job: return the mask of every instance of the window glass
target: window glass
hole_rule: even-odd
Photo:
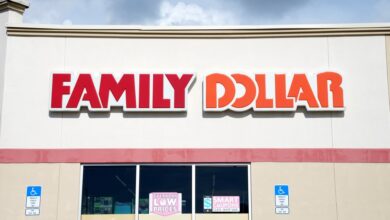
[[[135,212],[135,193],[136,171],[135,166],[84,166],[84,172],[82,194],[82,214],[131,214]]]
[[[248,175],[247,166],[196,166],[196,213],[248,213]],[[223,210],[225,206],[226,210]]]
[[[140,168],[139,211],[140,214],[149,214],[149,193],[181,193],[181,199],[182,213],[191,213],[191,205],[192,199],[191,187],[192,183],[191,166],[141,166]]]

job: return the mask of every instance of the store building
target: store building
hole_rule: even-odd
[[[299,219],[336,220],[390,219],[390,75],[390,24],[206,28],[111,26],[68,26],[23,24],[22,20],[27,4],[16,0],[3,0],[0,4],[0,191],[0,220],[34,219],[45,220],[119,220],[130,219],[151,220],[162,219],[193,220],[222,219],[226,220]]]

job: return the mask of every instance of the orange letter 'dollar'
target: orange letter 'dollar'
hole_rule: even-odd
[[[329,91],[332,92],[333,107],[336,108],[343,108],[344,106],[343,93],[343,89],[341,88],[342,78],[339,74],[332,72],[324,72],[317,75],[317,82],[318,98],[322,108],[328,108],[329,106],[329,99],[328,95]]]
[[[240,84],[245,88],[245,92],[243,96],[236,98],[236,99],[232,105],[232,107],[238,109],[242,110],[247,109],[251,107],[251,104],[256,97],[257,89],[256,91],[256,86],[252,79],[246,75],[240,74],[233,74],[232,76],[236,82],[236,83]]]
[[[255,75],[236,74],[226,75],[218,73],[210,74],[205,77],[203,96],[204,103],[203,107],[204,111],[222,111],[226,110],[241,111],[245,111],[251,108],[255,111],[294,111],[300,106],[304,107],[309,111],[339,111],[344,110],[343,90],[341,86],[342,82],[342,76],[334,72],[325,72],[317,74],[309,75],[303,73],[289,74],[253,74]]]
[[[235,85],[233,81],[229,76],[222,74],[215,73],[210,75],[206,76],[204,88],[205,100],[205,108],[216,109],[216,111],[221,111],[225,110],[234,99],[235,97]],[[224,89],[224,93],[222,97],[217,97],[218,92],[217,89],[218,91],[217,85],[220,84]]]

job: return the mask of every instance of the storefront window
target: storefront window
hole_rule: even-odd
[[[135,213],[135,194],[136,172],[135,166],[84,166],[84,173],[82,193],[82,214],[131,214]]]
[[[247,166],[196,166],[196,213],[248,213],[248,175]]]
[[[170,202],[171,200],[174,204],[179,196],[182,203],[178,206],[179,208],[181,204],[181,209],[180,213],[191,213],[191,209],[192,205],[191,203],[192,199],[191,188],[192,184],[191,173],[191,166],[140,166],[140,171],[139,214],[148,214],[152,211],[149,210],[150,207],[149,200],[151,196],[170,196]],[[167,200],[163,200],[164,203]],[[157,205],[157,202],[154,203]]]
[[[85,165],[83,169],[83,176],[81,214],[81,220],[119,220],[128,219],[151,220],[164,219],[189,220],[196,216],[196,220],[224,219],[245,220],[249,219],[248,178],[248,165],[216,165],[186,164],[184,165]]]

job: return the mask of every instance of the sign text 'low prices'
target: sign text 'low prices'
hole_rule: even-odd
[[[150,214],[154,214],[162,216],[168,216],[182,213],[182,195],[181,193],[171,192],[154,192],[149,194],[149,212]]]

